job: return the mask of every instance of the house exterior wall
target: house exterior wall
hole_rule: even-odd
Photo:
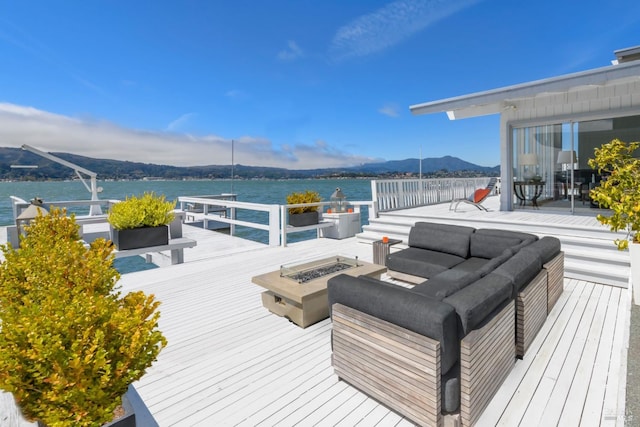
[[[601,86],[587,86],[561,93],[551,93],[523,99],[505,100],[505,104],[513,107],[505,108],[501,114],[500,128],[501,154],[501,178],[502,182],[501,205],[501,210],[513,210],[512,201],[513,197],[511,185],[504,185],[513,181],[512,170],[512,154],[511,131],[513,127],[527,126],[620,117],[640,114],[640,76],[635,79],[618,83],[611,83]]]

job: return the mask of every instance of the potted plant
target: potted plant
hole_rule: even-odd
[[[106,239],[97,239],[87,248],[79,238],[78,227],[73,216],[67,217],[65,212],[54,208],[48,216],[39,216],[28,226],[26,236],[21,236],[20,249],[15,249],[9,244],[0,246],[5,259],[0,266],[0,389],[12,393],[25,418],[52,427],[100,426],[114,419],[114,412],[131,383],[141,378],[166,344],[166,340],[158,328],[159,304],[152,295],[136,292],[121,295],[116,286],[120,274],[113,268],[113,247]],[[125,425],[132,425],[128,417]]]
[[[144,247],[167,245],[169,238],[168,226],[174,218],[175,202],[168,202],[164,195],[158,196],[152,192],[146,192],[140,197],[132,196],[111,206],[108,213],[107,220],[111,227],[111,237],[118,250],[134,249]]]
[[[611,216],[606,216],[601,214],[597,216],[598,221],[609,226],[612,231],[618,231],[623,230],[627,232],[627,237],[623,239],[618,239],[614,241],[620,251],[629,248],[634,299],[636,304],[640,303],[640,181],[640,159],[633,156],[634,152],[640,146],[640,142],[626,143],[618,139],[614,140],[595,149],[595,159],[589,159],[589,166],[608,177],[601,181],[600,185],[590,191],[590,198],[600,205],[608,207],[611,211]]]
[[[319,223],[318,206],[301,206],[299,207],[293,207],[288,209],[289,216],[288,221],[289,225],[297,227],[306,226]],[[293,192],[287,195],[286,199],[287,205],[293,205],[315,203],[322,201],[322,200],[318,192],[308,190],[304,192]]]

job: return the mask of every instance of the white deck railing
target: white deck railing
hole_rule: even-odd
[[[377,203],[377,209],[381,212],[448,202],[455,199],[469,197],[476,189],[486,187],[490,179],[489,177],[480,177],[476,178],[453,178],[417,179],[371,180],[372,200]],[[500,193],[499,181],[493,192]]]
[[[213,221],[230,224],[230,234],[234,235],[234,225],[268,231],[269,246],[286,246],[288,234],[320,229],[331,224],[323,223],[306,227],[294,227],[288,226],[288,209],[294,207],[317,206],[321,212],[324,206],[330,206],[330,202],[323,202],[291,205],[263,204],[243,202],[213,198],[209,195],[209,198],[199,197],[179,197],[178,201],[181,210],[185,210],[189,216],[199,221],[203,221],[203,226],[207,228],[207,221]],[[237,219],[237,209],[242,209],[268,213],[267,223],[246,221]],[[368,206],[369,215],[375,211],[375,203],[371,201],[349,201],[349,205],[353,207],[354,212],[361,212],[362,206]],[[189,212],[187,206],[200,206],[202,212],[195,213]]]

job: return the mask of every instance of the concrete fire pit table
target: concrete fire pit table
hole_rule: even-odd
[[[327,283],[330,278],[340,274],[346,274],[356,277],[362,275],[379,278],[382,273],[386,272],[386,267],[343,256],[334,256],[326,258],[294,265],[284,265],[279,270],[253,277],[252,282],[267,289],[262,295],[263,306],[275,314],[286,318],[303,328],[329,317],[327,294]]]

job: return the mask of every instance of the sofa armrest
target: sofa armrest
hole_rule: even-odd
[[[342,273],[328,281],[328,299],[330,309],[338,303],[440,342],[442,372],[446,372],[458,361],[459,351],[459,341],[457,329],[457,320],[455,310],[449,305],[413,292],[409,289],[380,281],[353,277]]]
[[[446,410],[445,398],[442,383],[439,342],[364,313],[341,304],[335,304],[332,313],[332,338],[333,345],[332,364],[338,377],[411,420],[420,425],[443,426],[442,410]],[[459,369],[452,369],[456,374],[457,387],[452,404],[457,409],[460,404]]]

